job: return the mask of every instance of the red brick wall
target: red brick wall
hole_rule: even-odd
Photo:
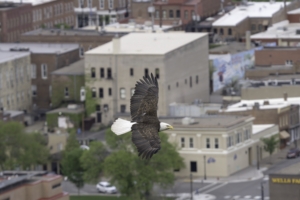
[[[299,23],[300,21],[300,14],[288,14],[288,19],[290,23]]]
[[[287,59],[288,60],[292,60],[294,64],[295,63],[300,60],[300,56],[299,58],[300,53],[300,49],[290,49],[285,48],[281,49],[266,49],[258,51],[255,52],[255,65],[263,66],[280,65],[284,65]]]

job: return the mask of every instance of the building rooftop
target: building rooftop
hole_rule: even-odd
[[[198,117],[194,117],[192,118],[193,122],[189,124],[183,124],[183,119],[181,116],[180,118],[160,117],[160,121],[171,124],[174,128],[174,129],[187,127],[190,128],[227,128],[246,121],[252,118],[251,116],[246,116],[220,115],[205,115]]]
[[[20,3],[20,1],[19,1],[15,3],[11,1],[7,0],[8,1],[4,0],[6,1],[1,0],[3,1],[0,0],[0,10],[2,11],[12,9],[26,5],[27,5],[29,4]]]
[[[251,39],[255,40],[256,39],[298,39],[300,38],[300,34],[297,34],[297,30],[300,29],[300,23],[289,23],[289,21],[288,20],[284,20],[269,27],[266,31],[252,35],[251,34]]]
[[[274,124],[264,124],[262,125],[252,125],[252,134],[255,134],[260,133],[260,132],[270,128],[274,126]]]
[[[300,8],[297,9],[293,10],[292,10],[286,13],[291,14],[300,14]]]
[[[84,59],[82,59],[78,61],[74,63],[73,63],[70,65],[57,70],[51,73],[54,75],[84,75]]]
[[[0,49],[0,64],[3,63],[17,59],[28,56],[30,56],[30,53],[28,52],[15,52],[1,51]]]
[[[120,45],[118,54],[137,55],[135,54],[144,55],[162,55],[186,45],[207,35],[206,33],[185,33],[182,32],[178,33],[131,33],[127,35],[120,38]],[[86,55],[93,54],[113,54],[113,41],[105,44],[91,50],[85,53]]]
[[[297,164],[289,165],[289,166],[277,171],[276,170],[276,174],[284,174],[294,176],[295,174],[299,176],[300,176],[299,174],[300,172],[300,163],[295,163]]]
[[[249,17],[250,18],[270,18],[277,12],[284,7],[284,3],[282,2],[276,2],[272,3],[268,2],[248,2],[247,5],[242,5],[238,6],[234,9],[226,14],[222,17],[213,23],[213,26],[235,26],[241,22]],[[289,5],[289,1],[285,4]]]
[[[238,112],[250,110],[253,110],[253,106],[255,105],[249,104],[244,104],[238,107],[235,107],[230,106],[225,110],[220,110],[220,112]],[[276,109],[280,109],[290,106],[290,104],[288,103],[283,103],[285,104],[280,104],[266,105],[260,104],[259,109],[260,110],[265,110]],[[232,105],[234,106],[236,104]]]
[[[84,112],[84,108],[80,105],[77,105],[76,108],[72,108],[72,109],[67,107],[63,107],[52,110],[48,112],[47,111],[47,115],[49,113],[73,113],[75,114],[76,113],[80,113]]]
[[[247,51],[246,44],[241,42],[229,42],[229,43],[222,45],[219,46],[209,50],[209,54],[234,54],[240,52]],[[255,45],[251,43],[251,48],[255,48]]]
[[[27,32],[22,34],[22,35],[27,36],[40,36],[38,35],[47,36],[58,36],[56,35],[65,36],[72,36],[76,35],[87,36],[113,36],[116,34],[107,32],[100,33],[100,32],[95,30],[77,29],[63,29],[53,28],[51,29],[38,29]]]
[[[116,23],[112,24],[109,24],[105,26],[104,27],[104,31],[108,33],[124,33],[137,32],[141,33],[142,32],[152,32],[152,28],[151,24],[139,24],[133,23],[123,24]],[[154,25],[153,27],[156,32],[163,32],[169,30],[167,29],[172,29],[172,26],[168,25],[162,25],[162,27],[161,27],[158,25]],[[80,29],[84,30],[96,30],[96,26],[87,26]],[[101,31],[101,27],[98,28],[99,32]]]
[[[80,45],[76,44],[60,44],[40,43],[0,43],[0,51],[5,51],[10,52],[8,51],[15,52],[20,52],[18,51],[27,52],[25,51],[30,52],[36,54],[61,54],[78,49]]]
[[[23,3],[31,3],[33,5],[37,5],[50,2],[53,1],[57,1],[55,0],[22,0]],[[6,0],[8,1],[16,3],[20,3],[20,0]]]

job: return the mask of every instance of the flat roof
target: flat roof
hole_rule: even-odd
[[[293,10],[292,10],[286,13],[291,14],[300,14],[300,8],[297,9]]]
[[[29,48],[29,52],[36,54],[55,54],[53,53],[61,54],[78,49],[80,45],[76,44],[68,44],[60,43],[62,44],[46,43],[0,43],[0,51],[10,51],[11,48],[17,48],[15,49],[24,48]]]
[[[51,73],[54,75],[84,75],[84,59],[82,59],[78,61],[74,63],[73,63],[70,65],[59,69],[54,71],[54,72]]]
[[[284,6],[284,2],[276,2],[272,3],[268,2],[248,2],[247,5],[241,5],[236,7],[236,8],[229,12],[225,14],[220,18],[213,23],[213,26],[235,26],[241,22],[249,17],[250,18],[270,18]],[[289,5],[290,1],[285,4]]]
[[[300,34],[296,34],[296,32],[299,28],[300,30],[300,23],[289,23],[289,21],[287,20],[285,20],[274,24],[265,31],[263,32],[251,35],[251,39],[279,39],[277,38],[286,39],[298,39],[300,38]]]
[[[169,52],[179,48],[195,41],[207,35],[207,33],[185,33],[182,32],[178,33],[131,33],[120,38],[120,50],[118,54],[126,54],[130,55],[134,54],[143,55],[163,55]],[[113,42],[110,42],[95,48],[85,53],[86,55],[93,54],[113,54]]]
[[[224,53],[222,54],[221,55],[228,54],[232,54],[240,52],[247,51],[246,44],[241,42],[229,42],[229,43],[221,45],[217,47],[210,49],[209,48],[209,53],[213,55],[214,54],[218,53],[218,55],[220,55],[219,52],[220,53]],[[251,49],[256,47],[255,46],[255,45],[251,43]]]
[[[112,23],[114,24],[109,24],[105,26],[104,27],[104,31],[110,33],[121,33],[140,32],[151,32],[152,30],[152,26],[150,25],[141,24],[131,23],[126,24]],[[168,25],[162,25],[162,27],[161,27],[158,25],[154,25],[153,27],[156,32],[162,32],[172,28],[172,26]],[[87,26],[80,29],[84,30],[95,30],[96,28],[96,26]],[[101,30],[101,26],[99,26],[99,33]]]
[[[252,134],[256,134],[263,131],[268,129],[276,125],[274,124],[262,124],[260,125],[252,125]]]
[[[13,60],[28,56],[30,56],[30,52],[17,52],[1,51],[0,49],[0,64],[3,63]]]
[[[300,176],[299,174],[300,172],[300,163],[294,163],[296,164],[289,165],[289,166],[277,171],[276,170],[276,174],[282,174],[291,175],[295,175]]]
[[[253,109],[254,104],[245,104],[245,106],[242,105],[238,107],[235,107],[230,106],[225,110],[220,110],[220,112],[238,112],[250,110],[254,110]],[[288,106],[290,106],[290,104],[288,103],[283,103],[285,104],[280,104],[266,105],[260,104],[260,105],[259,109],[262,110],[275,109],[279,109],[284,108]],[[236,104],[232,105],[234,106]]]
[[[24,36],[40,36],[38,35],[47,36],[57,36],[58,33],[61,36],[72,36],[76,35],[87,36],[111,36],[111,37],[115,35],[115,33],[110,33],[106,32],[100,33],[99,31],[93,30],[75,29],[66,29],[53,28],[49,29],[38,29],[27,32],[22,34]]]
[[[23,3],[31,3],[32,5],[36,5],[50,2],[55,1],[57,0],[22,0]],[[6,0],[8,1],[16,3],[20,3],[20,0]]]
[[[184,127],[193,128],[227,128],[243,122],[253,117],[249,116],[245,116],[235,115],[237,116],[229,115],[203,115],[199,117],[195,117],[191,118],[194,119],[194,123],[186,125],[182,124],[182,117],[178,118],[166,117],[160,117],[160,121],[163,122],[171,124],[174,128],[174,130],[177,128],[186,128]]]

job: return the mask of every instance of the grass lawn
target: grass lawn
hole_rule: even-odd
[[[70,200],[130,200],[130,198],[124,197],[107,196],[70,196]],[[174,198],[167,198],[164,200],[174,200]],[[161,198],[160,200],[162,200]]]

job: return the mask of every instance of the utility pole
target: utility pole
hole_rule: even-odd
[[[190,177],[191,191],[191,200],[193,200],[193,179],[192,174],[191,172]]]
[[[204,180],[206,180],[206,155],[204,155]]]
[[[161,6],[162,2],[160,2],[160,29],[162,26],[162,4]]]
[[[263,182],[261,182],[261,199],[264,200],[264,191]]]
[[[260,168],[259,163],[259,146],[257,146],[257,170],[261,169]]]

